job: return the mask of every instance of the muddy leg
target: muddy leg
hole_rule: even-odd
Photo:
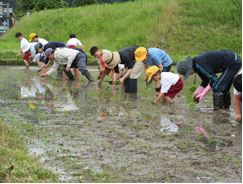
[[[23,60],[27,69],[28,67],[29,69],[29,65],[27,61],[25,60]]]
[[[79,79],[80,79],[80,75],[81,73],[78,68],[73,68],[74,74],[76,80]]]
[[[163,96],[165,97],[165,101],[168,103],[171,103],[171,98],[167,96]]]

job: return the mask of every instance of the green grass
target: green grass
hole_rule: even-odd
[[[104,4],[75,8],[52,10],[46,10],[33,13],[28,17],[24,17],[20,20],[18,25],[10,30],[4,37],[0,39],[0,61],[9,59],[1,53],[7,50],[12,52],[14,57],[19,49],[19,42],[14,36],[16,32],[22,32],[25,38],[28,39],[30,33],[35,32],[41,37],[49,41],[58,41],[67,43],[69,34],[74,33],[81,40],[89,59],[89,63],[96,63],[95,58],[90,56],[89,49],[95,45],[100,48],[115,51],[124,47],[134,45],[149,47],[159,47],[167,52],[171,57],[174,63],[186,58],[187,54],[194,56],[210,50],[220,50],[227,49],[232,50],[241,55],[242,41],[242,18],[241,14],[242,10],[242,2],[239,0],[215,0],[211,1],[203,0],[166,0],[160,1],[150,0],[142,1],[128,2],[116,4]]]
[[[46,169],[37,161],[37,157],[33,157],[27,154],[27,151],[24,143],[24,139],[19,136],[17,132],[13,128],[9,127],[4,123],[0,121],[0,167],[0,182],[7,183],[25,183],[29,182],[40,183],[49,183],[60,182],[59,176]],[[11,166],[13,166],[13,170],[8,171]]]

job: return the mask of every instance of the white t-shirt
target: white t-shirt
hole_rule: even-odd
[[[161,93],[167,93],[169,89],[170,89],[172,85],[174,85],[178,82],[179,78],[179,75],[177,74],[175,74],[171,72],[162,72],[161,75],[161,82],[160,80],[161,86]]]
[[[237,91],[234,87],[234,95],[240,95],[242,93],[238,91]],[[238,75],[242,73],[242,70],[237,74]]]
[[[69,45],[75,45],[77,48],[77,45],[82,46],[82,43],[76,38],[73,38],[69,39],[70,40],[66,43],[67,47]]]
[[[101,64],[100,58],[104,55],[104,53],[108,52],[112,52],[108,50],[103,50],[102,49],[103,53],[98,59],[97,57],[98,63],[99,64]]]
[[[23,45],[29,42],[26,40],[28,39],[22,38],[21,43],[21,48],[23,48]]]
[[[124,64],[118,64],[119,69],[121,70],[126,66]]]
[[[37,43],[41,43],[43,46],[49,42],[44,39],[40,38],[39,37],[39,42]]]

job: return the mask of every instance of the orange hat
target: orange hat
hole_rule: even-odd
[[[146,74],[149,78],[148,79],[148,83],[150,81],[154,74],[158,72],[159,68],[156,66],[152,66],[148,68],[146,72]]]
[[[142,61],[146,58],[147,50],[145,47],[140,47],[136,49],[135,52],[134,51],[136,61],[138,62]]]

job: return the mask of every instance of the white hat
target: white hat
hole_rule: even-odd
[[[23,45],[22,52],[24,52],[24,53],[30,49],[31,45],[31,43],[26,43]]]

